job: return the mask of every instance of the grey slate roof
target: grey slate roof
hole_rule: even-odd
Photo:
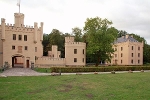
[[[127,39],[126,36],[121,36],[123,37],[117,38],[117,39],[114,43],[114,44],[118,43],[127,42],[129,40],[131,42],[139,42],[137,40],[130,36],[129,35]]]

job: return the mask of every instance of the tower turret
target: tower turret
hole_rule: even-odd
[[[40,36],[40,40],[43,41],[43,24],[45,23],[41,22],[41,27]]]
[[[2,34],[2,38],[0,39],[5,40],[5,19],[3,18],[1,18],[1,23],[2,29],[1,27]]]
[[[15,20],[14,24],[15,22],[15,27],[22,27],[24,24],[24,14],[20,13],[14,13],[14,20],[15,18],[14,22]]]
[[[34,43],[37,43],[37,33],[38,27],[38,23],[34,22]]]
[[[72,42],[74,42],[74,37],[65,37],[65,43]]]

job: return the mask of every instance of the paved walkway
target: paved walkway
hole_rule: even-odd
[[[29,68],[11,68],[7,70],[2,73],[0,73],[0,77],[15,76],[41,76],[48,75],[52,75],[52,73],[40,73],[33,70]],[[75,75],[78,73],[66,73],[61,73],[61,75]],[[112,72],[99,72],[96,74],[109,74]],[[86,73],[79,73],[78,72],[79,76],[81,74],[94,74],[94,72],[88,72]],[[115,73],[128,73],[128,71],[118,71]],[[147,71],[143,71],[146,72],[150,72],[150,70],[145,70]],[[132,71],[135,72],[142,72],[140,71]]]

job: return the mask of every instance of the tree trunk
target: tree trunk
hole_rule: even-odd
[[[97,61],[95,65],[96,66],[98,66],[100,61],[100,57],[97,57]]]

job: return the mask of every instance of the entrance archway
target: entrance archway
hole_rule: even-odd
[[[12,56],[12,67],[15,68],[23,68],[24,66],[24,57],[21,55],[16,55]]]

